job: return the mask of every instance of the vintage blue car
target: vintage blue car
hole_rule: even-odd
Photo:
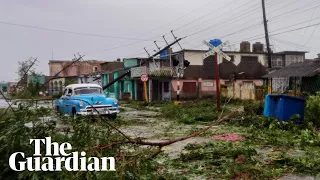
[[[106,116],[112,119],[116,118],[116,117],[119,112],[118,100],[114,98],[108,98],[104,93],[102,87],[96,84],[71,84],[64,88],[63,94],[61,98],[55,101],[54,105],[55,109],[59,112],[68,114],[71,116],[75,117],[78,115],[101,115]]]

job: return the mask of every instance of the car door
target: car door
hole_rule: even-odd
[[[63,105],[64,104],[65,105],[64,109],[66,114],[67,112],[70,116],[72,113],[72,103],[71,105],[72,97],[73,93],[72,88],[68,88],[67,93],[65,97]]]
[[[61,97],[59,101],[59,108],[60,112],[64,112],[65,114],[65,101],[68,90],[69,89],[65,88]]]

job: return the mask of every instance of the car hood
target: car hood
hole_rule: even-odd
[[[97,95],[93,94],[89,94],[87,95],[83,95],[73,96],[73,98],[83,100],[86,102],[84,103],[89,103],[93,105],[96,105],[109,104],[113,105],[115,100],[114,98],[108,98],[104,95]]]

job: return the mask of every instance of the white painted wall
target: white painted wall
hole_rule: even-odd
[[[203,65],[203,57],[204,53],[202,52],[185,52],[184,57],[184,58],[190,62],[190,65]]]
[[[262,65],[267,66],[267,59],[266,54],[262,54],[244,53],[226,53],[227,55],[234,56],[234,64],[237,65],[241,62],[241,56],[258,56],[258,60]],[[203,58],[204,52],[198,52],[196,51],[192,52],[186,51],[184,55],[186,60],[190,61],[190,64],[193,65],[203,65]],[[223,62],[222,61],[222,58],[220,57],[219,63]]]

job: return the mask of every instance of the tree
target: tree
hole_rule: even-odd
[[[23,61],[19,61],[18,64],[18,70],[17,74],[18,74],[20,80],[24,78],[27,74],[34,73],[35,71],[33,67],[33,66],[35,62],[37,60],[31,57],[27,60]]]
[[[31,57],[27,60],[18,62],[18,71],[17,73],[20,79],[17,85],[16,91],[17,90],[15,95],[20,98],[28,98],[38,96],[41,89],[40,79],[42,75],[43,74],[36,73],[34,68],[33,66],[35,63],[37,59]],[[31,78],[28,83],[28,76],[32,76],[32,78]],[[22,86],[24,88],[21,88],[21,84]]]

